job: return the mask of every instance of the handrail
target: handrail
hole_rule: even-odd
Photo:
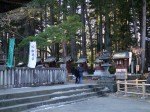
[[[117,92],[124,92],[125,95],[130,94],[141,94],[143,98],[147,95],[150,95],[150,93],[147,92],[146,87],[146,86],[150,86],[150,84],[146,84],[145,81],[147,80],[140,80],[136,79],[136,80],[128,80],[122,81],[118,80],[117,83]],[[134,87],[136,88],[131,90],[130,88],[132,87]],[[123,85],[125,86],[121,88],[121,85]],[[141,91],[138,90],[141,89]],[[138,83],[141,82],[143,83]],[[130,82],[132,81],[132,83]],[[130,91],[128,90],[130,89]],[[137,90],[139,91],[136,91]]]

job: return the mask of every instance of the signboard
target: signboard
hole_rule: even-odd
[[[37,53],[36,42],[30,42],[29,50],[29,54],[28,67],[31,68],[35,68],[36,64],[37,57]]]
[[[140,71],[139,70],[139,65],[136,65],[136,72]]]
[[[129,66],[131,64],[132,56],[132,52],[129,52]]]
[[[66,64],[60,64],[60,68],[66,68]]]
[[[150,67],[148,67],[148,71],[150,72]]]

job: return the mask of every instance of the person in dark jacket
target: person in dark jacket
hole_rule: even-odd
[[[75,69],[75,76],[76,78],[75,83],[78,84],[79,82],[79,71],[76,67]]]
[[[73,67],[72,70],[72,74],[75,76],[76,80],[75,78],[75,83],[78,84],[79,82],[79,72],[77,67]]]

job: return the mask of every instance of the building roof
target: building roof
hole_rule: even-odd
[[[121,51],[123,52],[118,52],[114,53],[113,57],[111,58],[114,59],[125,59],[129,58],[129,52],[127,51]]]
[[[0,0],[0,13],[3,13],[14,9],[18,8],[31,1],[32,0]]]
[[[48,57],[47,60],[46,58],[44,62],[47,63],[56,61],[56,57]]]
[[[58,62],[61,63],[65,63],[63,62],[67,61],[65,62],[70,61],[72,60],[71,56],[67,56],[65,61],[65,58],[60,58]]]
[[[79,58],[77,62],[75,63],[83,63],[87,61],[87,59],[85,58]]]
[[[43,60],[42,59],[41,57],[37,57],[36,63],[37,61],[37,63]]]
[[[100,63],[104,61],[102,60],[100,60],[98,56],[94,62],[96,63]]]
[[[111,64],[107,63],[103,63],[105,64],[100,65],[104,67],[111,66]]]
[[[106,60],[111,58],[110,55],[110,53],[106,51],[104,51],[99,57],[100,60]]]

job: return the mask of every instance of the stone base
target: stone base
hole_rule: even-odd
[[[103,76],[104,74],[104,70],[95,70],[94,75],[97,76]]]
[[[115,76],[114,75],[110,75],[108,76],[101,76],[97,82],[97,84],[98,84],[102,87],[108,87],[109,88],[111,92],[116,92],[117,90],[117,85],[115,80]]]
[[[104,76],[109,75],[111,74],[107,71],[101,70],[95,70],[94,75],[97,76]]]

